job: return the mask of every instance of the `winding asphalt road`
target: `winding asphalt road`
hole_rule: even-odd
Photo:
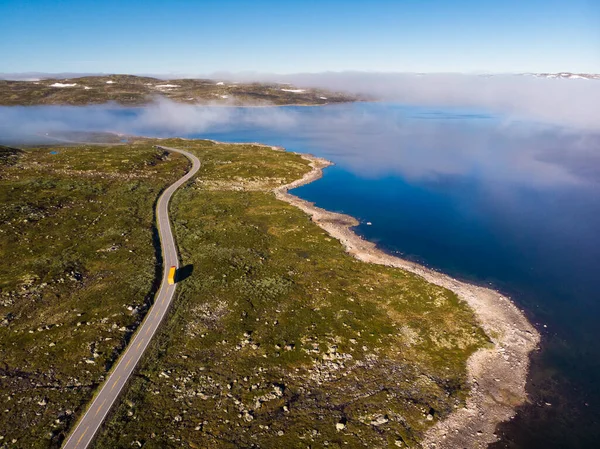
[[[161,285],[154,302],[138,330],[114,368],[89,406],[86,412],[76,425],[62,448],[67,449],[83,449],[89,446],[105,418],[129,379],[168,310],[175,293],[176,285],[169,285],[167,281],[170,266],[178,267],[178,256],[168,214],[168,205],[172,195],[177,189],[195,175],[199,169],[201,164],[198,158],[192,154],[183,150],[160,146],[156,148],[183,154],[192,162],[192,167],[188,173],[166,189],[159,198],[156,209],[156,215],[163,257],[164,272]]]

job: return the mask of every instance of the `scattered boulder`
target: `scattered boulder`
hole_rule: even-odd
[[[371,425],[375,426],[379,426],[389,422],[389,419],[387,415],[380,415],[371,421]]]

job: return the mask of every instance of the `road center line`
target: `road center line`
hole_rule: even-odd
[[[110,391],[112,391],[114,389],[121,377],[120,374],[117,379],[114,382],[112,386]]]
[[[89,428],[89,426],[88,426],[83,433],[79,438],[77,442],[77,446],[79,444],[87,432]]]
[[[98,408],[94,416],[96,416],[100,411],[103,407],[106,402],[106,398]]]

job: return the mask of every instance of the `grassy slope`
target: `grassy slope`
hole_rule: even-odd
[[[0,230],[0,350],[0,438],[0,447],[57,447],[75,415],[89,400],[95,388],[129,338],[152,295],[156,259],[153,244],[153,204],[161,189],[183,174],[188,160],[178,155],[166,156],[149,145],[122,147],[83,147],[35,149],[18,152],[0,147]]]
[[[445,417],[465,400],[465,359],[486,341],[468,308],[451,293],[400,270],[358,262],[344,253],[343,248],[297,209],[275,199],[269,188],[300,177],[309,167],[299,156],[251,146],[230,146],[175,140],[164,144],[191,148],[204,160],[198,181],[175,194],[171,210],[183,264],[193,267],[192,275],[180,283],[174,308],[120,405],[97,443],[100,448],[131,447],[136,441],[149,448],[178,447],[336,447],[383,447],[396,444],[416,445],[423,432],[436,420]],[[336,423],[346,426],[338,432]]]
[[[330,92],[319,89],[307,89],[303,93],[287,92],[281,89],[295,89],[291,86],[268,83],[244,83],[234,84],[227,81],[222,85],[213,80],[190,79],[161,80],[153,78],[128,75],[111,75],[109,76],[92,76],[69,79],[47,79],[34,82],[28,81],[10,81],[0,80],[0,105],[29,105],[52,104],[75,105],[98,104],[112,101],[125,105],[140,105],[149,103],[157,97],[164,97],[181,103],[268,104],[282,105],[287,104],[323,104],[355,101],[357,97],[346,94]],[[56,83],[77,85],[70,87],[51,87]],[[159,87],[171,84],[178,87]]]

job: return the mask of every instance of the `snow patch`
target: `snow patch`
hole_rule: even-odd
[[[91,88],[87,86],[84,86],[84,90],[90,90]]]
[[[161,85],[156,85],[155,87],[159,89],[170,88],[176,88],[180,87],[179,85],[169,84],[163,84]]]
[[[282,89],[284,88],[280,89],[282,91],[294,93],[301,93],[305,92],[305,89]]]
[[[217,82],[216,85],[224,85],[224,82]]]
[[[318,97],[323,100],[327,100],[327,97],[326,97],[320,96],[322,97]]]
[[[111,80],[109,80],[105,82],[107,83],[105,84],[114,84],[115,82]]]
[[[220,95],[221,98],[226,99],[230,97],[227,95]]]
[[[60,83],[58,82],[51,85],[49,86],[52,87],[62,88],[69,87],[73,87],[77,85],[76,83],[70,83],[72,84],[66,83]]]
[[[597,77],[594,75],[587,75],[589,74],[581,75],[575,74],[567,72],[560,72],[562,73],[548,74],[527,74],[538,78],[555,79],[580,79],[587,80],[594,79]]]

